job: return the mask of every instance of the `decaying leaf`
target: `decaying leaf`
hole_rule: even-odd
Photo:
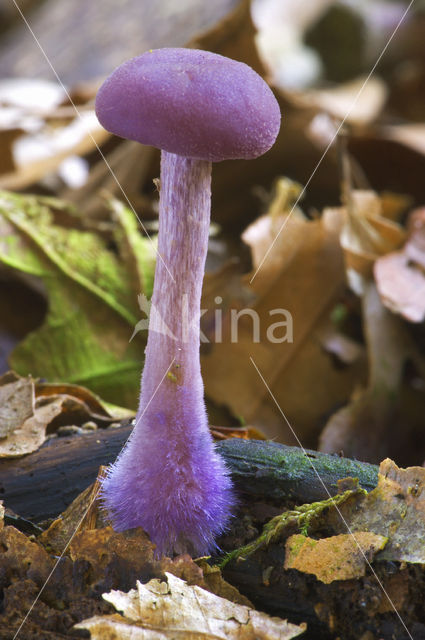
[[[227,582],[223,577],[220,568],[216,565],[210,565],[206,558],[200,558],[195,561],[198,566],[202,569],[205,588],[212,593],[231,602],[253,608],[252,603],[243,595],[239,592],[237,588]],[[197,586],[203,586],[199,582]]]
[[[45,441],[47,428],[53,433],[60,425],[81,425],[90,420],[99,425],[105,426],[118,419],[131,417],[133,413],[120,407],[104,406],[98,397],[82,386],[67,384],[52,384],[40,382],[31,377],[21,378],[12,370],[0,377],[0,429],[3,435],[0,440],[0,457],[18,457],[36,451]]]
[[[422,322],[425,318],[425,209],[419,209],[410,213],[409,220],[410,233],[408,240],[401,251],[389,253],[376,261],[374,268],[374,275],[382,301],[391,311],[398,313],[411,322]]]
[[[143,530],[138,528],[119,533],[113,531],[112,527],[108,526],[96,529],[82,529],[76,533],[69,547],[69,555],[74,563],[81,563],[85,566],[90,567],[90,584],[96,587],[97,592],[103,592],[112,588],[128,589],[139,580],[146,582],[154,577],[162,576],[164,572],[169,572],[193,585],[197,585],[205,589],[213,591],[214,586],[204,579],[202,570],[189,555],[185,554],[172,559],[164,556],[159,559],[155,558],[155,546]],[[224,585],[218,585],[219,589],[225,589]]]
[[[391,459],[386,459],[380,464],[377,487],[368,493],[362,492],[353,493],[349,499],[339,503],[337,508],[332,505],[323,511],[319,520],[312,521],[308,531],[310,535],[324,530],[331,531],[344,542],[348,539],[347,528],[353,533],[361,546],[365,543],[365,550],[371,543],[376,562],[386,560],[416,564],[425,564],[425,468],[417,467],[399,468]],[[320,558],[326,551],[316,545],[318,541],[298,535],[288,539],[293,550],[288,549],[288,561],[292,566],[296,561],[299,551],[306,542],[300,562],[309,562],[308,558],[312,557],[312,563],[319,562],[318,573],[327,571]],[[337,558],[332,549],[338,554],[338,544],[332,546],[333,537],[321,539],[325,543],[329,553],[334,555],[336,565],[343,567],[342,557]],[[366,532],[375,535],[376,539],[366,537]],[[332,561],[328,557],[328,564]]]
[[[336,580],[346,580],[363,576],[366,572],[367,562],[371,562],[376,553],[384,548],[388,538],[369,532],[357,532],[354,536],[350,534],[342,534],[319,540],[313,539],[300,534],[292,535],[286,542],[286,548],[285,569],[296,569],[305,573],[310,573],[314,575],[321,581],[328,584]]]
[[[106,526],[104,519],[97,500],[100,486],[99,475],[104,473],[102,466],[97,480],[74,499],[64,512],[50,524],[48,528],[42,532],[38,539],[38,541],[51,551],[60,554],[66,549],[69,542],[74,535],[80,531],[101,528]]]
[[[0,555],[2,570],[2,588],[11,582],[20,579],[27,579],[32,581],[41,586],[49,574],[54,564],[54,559],[39,545],[35,542],[30,540],[22,533],[12,526],[5,526],[0,533]]]
[[[343,515],[352,531],[369,531],[382,536],[388,537],[388,542],[377,558],[378,559],[419,564],[425,564],[425,468],[419,467],[399,468],[393,461],[386,459],[381,463],[378,479],[378,486],[363,498],[357,498],[357,504],[353,504]]]
[[[204,637],[227,640],[232,639],[251,639],[284,640],[302,635],[306,625],[297,626],[241,605],[237,605],[210,593],[196,586],[192,587],[170,573],[166,573],[164,583],[155,578],[146,585],[137,582],[137,586],[128,593],[117,591],[102,595],[104,599],[114,605],[123,615],[95,617],[78,624],[75,628],[89,630],[93,639],[142,639],[169,640],[176,637],[195,638]]]

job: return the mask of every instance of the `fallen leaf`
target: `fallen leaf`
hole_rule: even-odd
[[[21,378],[12,372],[10,372],[0,377],[0,438],[5,438],[29,418],[34,414],[34,386],[33,381],[29,378]]]
[[[375,279],[383,302],[393,313],[399,313],[410,322],[419,323],[425,319],[425,275],[411,260],[406,250],[386,255],[376,261],[374,268]]]
[[[339,121],[347,121],[353,125],[362,126],[369,124],[376,120],[380,114],[386,101],[388,93],[387,87],[384,81],[378,77],[365,77],[361,76],[353,80],[325,90],[321,89],[308,90],[295,96],[305,106],[313,106],[331,115]]]
[[[54,559],[39,545],[35,542],[31,541],[22,533],[12,526],[5,526],[0,533],[0,554],[2,570],[1,583],[3,587],[14,581],[21,579],[26,579],[31,580],[41,587],[47,578],[54,565]]]
[[[346,509],[342,507],[345,521],[353,532],[366,530],[388,538],[385,549],[377,556],[377,560],[385,560],[418,564],[425,564],[425,468],[419,467],[399,468],[391,459],[385,459],[380,466],[377,487],[363,497],[360,497]],[[337,515],[333,521],[337,527]]]
[[[293,569],[315,575],[322,583],[329,584],[336,580],[347,580],[364,576],[368,565],[373,559],[377,552],[383,549],[387,541],[386,537],[365,531],[361,531],[354,534],[342,534],[319,540],[312,539],[301,534],[297,534],[289,537],[286,542],[285,569]]]
[[[379,293],[384,304],[394,313],[398,313],[411,322],[422,322],[425,318],[425,209],[412,211],[409,217],[411,232],[406,243],[401,251],[389,253],[376,261],[374,268],[374,275]]]
[[[69,558],[63,558],[59,564],[37,541],[33,541],[10,525],[0,531],[0,560],[2,568],[0,583],[4,599],[4,605],[0,614],[0,631],[6,630],[8,638],[12,637],[27,614],[31,610],[22,632],[23,637],[49,638],[53,630],[63,630],[71,627],[74,621],[81,619],[85,616],[109,612],[109,607],[95,598],[86,597],[91,593],[90,578],[78,563],[73,566]]]
[[[220,568],[216,565],[210,565],[206,558],[201,558],[194,561],[202,569],[205,586],[198,584],[198,586],[202,586],[212,593],[218,596],[237,604],[246,606],[253,608],[252,603],[244,595],[239,592],[237,588],[226,581],[223,577]]]
[[[38,181],[49,173],[59,169],[61,164],[68,158],[74,156],[78,157],[93,151],[96,147],[107,139],[108,135],[99,123],[93,110],[87,112],[83,112],[59,132],[47,126],[35,136],[31,134],[26,134],[19,137],[14,141],[16,163],[19,169],[0,176],[0,189],[23,189]]]
[[[107,425],[115,421],[133,417],[134,411],[108,403],[103,400],[88,389],[80,385],[64,383],[50,383],[38,381],[35,384],[35,391],[36,399],[46,398],[57,395],[63,395],[68,397],[69,401],[64,408],[68,414],[68,419],[64,417],[61,424],[82,424],[90,420],[93,420],[100,425]]]
[[[47,428],[53,433],[59,427],[65,425],[82,425],[91,420],[102,426],[106,426],[119,419],[133,417],[133,412],[121,408],[103,404],[100,399],[88,390],[78,385],[41,383],[30,377],[22,378],[12,370],[0,377],[0,429],[3,428],[3,434],[0,440],[0,457],[18,457],[36,451],[45,441]]]
[[[352,394],[350,402],[331,416],[320,436],[319,449],[328,453],[343,451],[345,455],[374,462],[392,453],[389,447],[403,440],[394,417],[400,402],[404,365],[414,352],[414,345],[401,322],[384,308],[372,279],[375,261],[381,256],[387,255],[402,244],[406,235],[404,229],[394,219],[398,208],[400,212],[406,204],[401,200],[384,199],[372,191],[355,190],[351,188],[347,159],[344,155],[344,185],[346,205],[333,211],[342,221],[340,240],[343,250],[348,281],[354,292],[362,298],[363,330],[366,338],[369,373],[368,385],[361,390],[358,385]]]
[[[144,338],[139,336],[129,343],[131,333],[138,320],[137,296],[140,284],[150,291],[154,264],[154,250],[150,242],[142,237],[133,239],[128,238],[139,233],[131,211],[120,207],[116,227],[118,251],[122,251],[122,259],[106,247],[106,243],[99,235],[74,227],[62,226],[52,218],[56,207],[61,208],[61,202],[33,197],[2,193],[0,200],[0,261],[20,272],[29,273],[43,280],[49,299],[49,309],[43,325],[28,335],[15,349],[9,360],[16,371],[55,380],[84,384],[110,402],[131,407],[137,403],[143,358]],[[136,270],[140,278],[135,279]],[[138,257],[140,250],[145,254]]]
[[[62,412],[62,408],[65,401],[65,397],[53,397],[38,406],[36,405],[33,416],[26,420],[0,443],[0,458],[11,457],[20,457],[38,449],[44,443],[47,426]]]
[[[359,360],[343,370],[335,366],[334,360],[322,347],[319,337],[324,327],[329,327],[331,310],[341,294],[344,286],[343,257],[339,242],[339,219],[331,212],[319,220],[307,220],[299,208],[289,218],[289,214],[300,188],[287,181],[281,181],[267,213],[250,226],[243,235],[252,252],[254,269],[243,281],[257,296],[255,302],[233,323],[236,335],[232,336],[231,327],[224,331],[221,343],[215,342],[202,358],[206,394],[215,402],[229,407],[233,414],[262,429],[267,435],[289,444],[295,444],[293,436],[253,364],[255,363],[279,405],[283,407],[289,422],[295,425],[297,434],[305,446],[314,446],[321,417],[331,411],[333,407],[346,401],[363,370],[363,363]],[[254,335],[256,317],[259,325],[258,336]]]
[[[127,638],[165,640],[178,636],[195,639],[201,636],[225,640],[234,639],[283,640],[299,636],[305,631],[305,625],[297,626],[241,605],[237,605],[210,593],[196,586],[192,587],[169,573],[165,573],[166,583],[155,579],[144,585],[137,581],[137,586],[128,593],[117,591],[102,595],[104,599],[114,605],[117,610],[122,611],[123,616],[116,616],[95,617],[78,624],[74,628],[89,630],[93,639],[118,638],[122,640]]]
[[[267,439],[264,433],[260,430],[254,427],[246,426],[248,427],[235,427],[237,428],[228,427],[214,426],[210,425],[210,431],[212,435],[215,440],[223,440],[231,438],[253,439],[258,440],[265,440]]]
[[[383,216],[383,207],[381,198],[372,191],[367,191],[347,189],[346,197],[348,201],[345,206],[335,210],[342,219],[342,226],[340,236],[341,245],[343,249],[348,279],[354,291],[359,295],[362,291],[361,278],[368,278],[372,276],[373,265],[377,257],[388,253],[401,245],[406,237],[402,226]]]
[[[90,567],[90,585],[100,592],[113,588],[129,589],[139,579],[145,582],[154,577],[162,576],[165,571],[185,580],[190,584],[196,584],[208,589],[207,583],[204,579],[202,571],[187,553],[173,559],[164,556],[159,559],[155,558],[155,546],[150,540],[148,535],[140,528],[133,529],[120,533],[114,532],[111,526],[94,529],[84,529],[77,532],[70,543],[68,553],[73,562],[79,562],[86,566]],[[74,514],[79,508],[84,516],[81,503],[75,505]]]
[[[59,554],[65,551],[70,541],[76,533],[85,530],[99,529],[106,526],[103,516],[96,499],[98,495],[100,486],[99,475],[97,481],[91,485],[74,499],[67,509],[44,530],[38,538],[38,541],[51,552],[52,551]]]

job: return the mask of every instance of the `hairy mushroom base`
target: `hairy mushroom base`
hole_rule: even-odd
[[[195,555],[205,554],[216,548],[215,538],[225,530],[235,504],[231,481],[223,461],[215,451],[209,429],[204,400],[199,354],[200,334],[200,304],[210,219],[211,164],[208,160],[188,159],[162,150],[158,252],[148,338],[140,401],[135,427],[126,446],[109,470],[102,484],[101,498],[117,531],[140,526],[148,533],[157,547],[157,554],[188,553]]]

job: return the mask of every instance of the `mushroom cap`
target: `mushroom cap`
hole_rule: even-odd
[[[96,99],[96,111],[98,119],[105,129],[119,136],[190,158],[214,161],[239,158],[253,158],[263,154],[273,145],[280,128],[280,109],[272,91],[260,76],[250,67],[240,62],[207,51],[181,48],[164,48],[149,51],[122,64],[108,77],[99,90]]]

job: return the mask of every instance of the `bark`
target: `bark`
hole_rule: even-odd
[[[56,516],[66,508],[72,500],[96,479],[99,466],[112,464],[133,428],[129,425],[116,429],[99,430],[88,434],[50,440],[38,451],[23,458],[4,460],[0,461],[0,495],[6,506],[25,518],[38,522]],[[350,476],[358,477],[361,485],[369,491],[377,484],[378,466],[307,450],[305,455],[302,450],[273,442],[251,441],[234,439],[219,442],[216,446],[231,470],[235,485],[241,499],[270,500],[278,504],[290,501],[300,504],[328,497],[325,488],[332,494],[336,493],[338,479]],[[318,478],[311,463],[313,463],[324,484]]]

